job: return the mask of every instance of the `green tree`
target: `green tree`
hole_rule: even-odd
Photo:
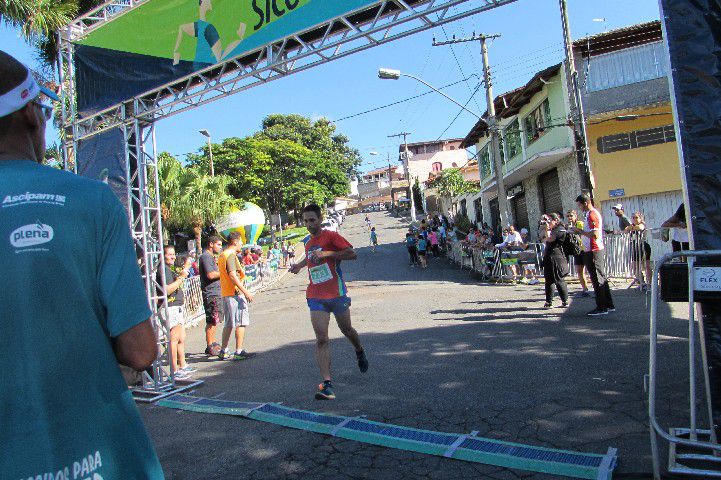
[[[164,225],[168,230],[175,231],[191,230],[196,241],[196,248],[200,250],[202,229],[212,225],[215,221],[240,202],[227,192],[232,181],[230,177],[223,175],[212,177],[207,174],[197,166],[185,167],[175,158],[165,151],[158,156],[158,170],[160,182],[161,210]]]
[[[215,171],[233,178],[229,191],[233,196],[257,203],[269,216],[293,210],[297,213],[305,203],[314,202],[321,204],[328,203],[334,198],[348,193],[348,174],[356,169],[360,162],[359,153],[348,146],[348,140],[345,136],[335,134],[335,126],[326,120],[313,121],[300,115],[276,115],[267,116],[262,123],[263,130],[247,138],[227,138],[221,144],[212,146]],[[209,171],[209,152],[207,147],[203,147],[201,155],[190,156],[189,162],[205,171]]]
[[[436,188],[440,196],[453,198],[455,196],[471,193],[475,193],[479,191],[479,185],[473,182],[464,179],[460,169],[456,168],[452,168],[443,170],[440,176],[435,179],[429,186],[433,188]]]

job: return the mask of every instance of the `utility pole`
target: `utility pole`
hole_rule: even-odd
[[[394,206],[393,195],[393,184],[392,186],[393,179],[391,163],[390,158],[390,152],[387,152],[388,172],[389,183],[391,202],[391,208],[395,207]]]
[[[407,142],[407,136],[411,134],[407,132],[403,132],[393,135],[389,135],[388,138],[403,137],[404,147],[404,162],[403,160],[405,176],[408,181],[409,185],[408,192],[409,192],[411,212],[411,218],[412,222],[415,222],[417,218],[414,197],[412,188],[413,184],[409,172],[409,154]]]
[[[486,121],[491,137],[491,144],[493,163],[496,183],[500,217],[502,227],[510,224],[512,221],[503,175],[503,164],[501,156],[501,146],[499,129],[495,109],[490,68],[489,66],[488,53],[486,41],[490,39],[500,38],[500,34],[488,35],[475,35],[475,32],[471,37],[460,39],[455,39],[455,36],[452,40],[441,42],[433,42],[433,46],[480,41],[484,72],[484,81],[486,90],[487,104],[487,117]],[[479,168],[479,175],[481,175],[482,168]]]
[[[571,108],[571,115],[574,126],[574,134],[578,167],[581,180],[581,187],[583,191],[588,193],[593,200],[593,182],[591,176],[590,162],[588,152],[588,137],[587,137],[585,116],[583,111],[582,98],[573,52],[573,47],[568,16],[567,4],[566,0],[559,0],[564,41],[566,61],[566,73],[569,83],[568,87],[571,91],[569,93]]]

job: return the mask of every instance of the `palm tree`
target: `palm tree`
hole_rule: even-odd
[[[75,1],[51,0],[0,0],[0,16],[3,22],[11,27],[19,28],[22,36],[29,41],[37,40],[41,37],[51,37],[74,18],[78,10],[78,5]]]
[[[236,199],[228,193],[228,188],[232,180],[228,177],[223,175],[211,177],[195,167],[183,167],[178,160],[166,153],[161,153],[158,158],[158,169],[160,180],[161,212],[164,224],[167,229],[180,230],[191,229],[196,242],[196,250],[200,251],[202,230],[239,203]]]

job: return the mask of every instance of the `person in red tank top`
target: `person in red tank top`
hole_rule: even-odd
[[[612,298],[609,283],[605,271],[605,258],[604,254],[602,220],[601,214],[595,209],[589,196],[585,193],[578,196],[576,201],[585,216],[585,225],[583,229],[574,228],[573,232],[581,236],[584,245],[583,264],[587,269],[591,279],[596,299],[596,308],[588,313],[589,316],[606,315],[610,312],[614,312],[615,308]]]
[[[311,203],[303,209],[303,221],[310,234],[305,240],[305,259],[291,267],[290,271],[296,275],[307,265],[310,281],[306,293],[307,301],[310,311],[312,325],[316,336],[316,357],[323,380],[314,396],[318,400],[329,400],[335,398],[330,373],[330,353],[328,331],[331,313],[333,313],[340,330],[355,348],[358,365],[361,372],[365,373],[368,368],[368,362],[357,332],[352,326],[350,310],[351,300],[348,296],[340,265],[342,260],[354,260],[358,257],[351,244],[339,234],[322,228],[322,215],[320,207]]]

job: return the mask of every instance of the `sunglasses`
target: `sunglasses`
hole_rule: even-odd
[[[47,105],[39,102],[40,101],[33,101],[32,103],[39,107],[43,113],[44,118],[47,122],[48,121],[52,118],[53,110],[52,106]]]

